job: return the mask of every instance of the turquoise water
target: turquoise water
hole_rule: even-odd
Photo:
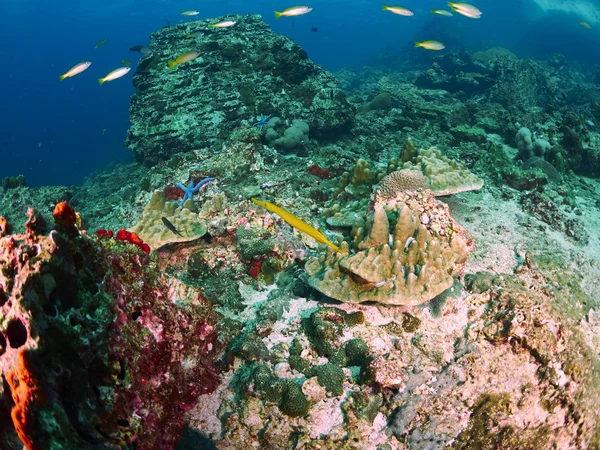
[[[401,4],[415,11],[414,17],[402,17],[381,10],[381,3],[361,1],[316,1],[309,3],[314,9],[310,14],[276,21],[272,11],[291,6],[283,1],[224,2],[112,1],[93,2],[86,0],[75,3],[4,0],[1,7],[0,43],[2,106],[2,119],[0,123],[0,177],[24,174],[30,186],[77,183],[93,171],[113,162],[132,158],[123,143],[128,125],[128,98],[134,91],[131,81],[134,70],[121,80],[100,87],[95,80],[121,65],[121,59],[130,60],[134,67],[140,54],[128,50],[135,45],[147,45],[150,33],[168,24],[174,25],[181,21],[210,18],[229,13],[259,13],[279,33],[291,38],[302,46],[313,60],[332,72],[347,67],[388,64],[394,70],[406,63],[406,50],[416,40],[445,37],[449,46],[443,51],[478,50],[496,46],[506,47],[519,56],[543,58],[560,51],[571,61],[599,64],[600,26],[598,5],[591,1],[568,2],[555,0],[478,1],[477,5],[485,12],[480,20],[473,20],[457,15],[451,18],[430,15],[429,8],[447,8],[445,2],[408,0]],[[58,76],[77,63],[86,59],[94,63],[86,73],[59,83]],[[179,12],[186,9],[198,9],[201,15],[189,18],[179,16]],[[103,38],[107,40],[105,45],[95,50],[94,45]],[[591,24],[592,29],[586,29],[578,23],[583,20]]]

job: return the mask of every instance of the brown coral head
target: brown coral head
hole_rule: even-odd
[[[475,246],[471,235],[451,217],[448,206],[437,201],[430,190],[401,192],[391,199],[380,198],[368,216],[365,230],[357,234],[354,239],[356,252],[351,254],[332,253],[309,259],[305,267],[310,285],[329,297],[348,303],[358,303],[373,301],[385,304],[414,306],[429,301],[453,285],[455,275],[461,275],[468,256]]]
[[[410,191],[419,191],[429,189],[429,185],[427,179],[420,171],[416,170],[405,169],[399,171],[393,172],[383,178],[377,190],[377,196],[385,198],[394,198],[398,193]]]
[[[27,211],[27,216],[28,218],[25,227],[28,236],[32,236],[44,234],[46,229],[46,222],[42,215],[38,213],[35,209],[30,207]]]

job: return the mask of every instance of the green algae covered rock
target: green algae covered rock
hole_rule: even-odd
[[[338,365],[330,363],[326,363],[322,365],[312,367],[306,371],[306,376],[309,377],[316,376],[320,384],[329,392],[335,396],[339,396],[344,393],[342,385],[345,378],[344,372],[342,370]]]
[[[125,144],[136,154],[137,159],[151,166],[173,154],[206,147],[219,148],[222,143],[242,121],[247,121],[250,128],[260,114],[268,115],[274,113],[285,122],[302,121],[308,124],[311,138],[332,137],[349,128],[355,112],[331,74],[309,60],[305,51],[287,38],[273,33],[259,15],[230,15],[223,18],[188,22],[160,29],[150,36],[150,53],[141,58],[133,82],[137,92],[132,97],[130,111],[130,126]],[[169,68],[167,61],[187,52],[200,52],[192,61]],[[225,29],[215,29],[207,26],[216,20],[232,20],[237,22],[235,26]]]
[[[281,412],[291,417],[299,417],[304,415],[308,412],[310,405],[305,395],[302,391],[302,387],[294,381],[290,379],[284,379],[274,376],[269,366],[261,365],[254,368],[252,375],[253,380],[255,384],[255,389],[263,400],[268,402],[277,403]]]
[[[347,313],[341,309],[329,307],[325,307],[316,311],[303,321],[304,329],[309,340],[319,355],[330,357],[335,356],[341,347],[340,337],[344,328],[354,326],[360,324],[365,320],[362,312]]]

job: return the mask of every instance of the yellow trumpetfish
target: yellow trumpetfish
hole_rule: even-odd
[[[341,253],[341,249],[332,243],[318,230],[289,212],[280,207],[279,207],[272,203],[259,200],[252,198],[252,202],[265,208],[271,212],[275,213],[291,226],[314,238],[318,242],[325,244],[334,250]]]

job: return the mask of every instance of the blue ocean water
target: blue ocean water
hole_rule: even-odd
[[[124,144],[128,121],[129,96],[135,91],[131,81],[134,69],[122,79],[100,86],[96,80],[122,64],[121,59],[131,60],[134,68],[139,54],[128,50],[134,45],[147,45],[150,33],[170,23],[214,17],[230,13],[259,13],[275,31],[291,38],[304,48],[311,59],[333,72],[344,67],[359,68],[382,60],[377,56],[383,53],[390,64],[402,62],[404,50],[416,40],[436,39],[440,32],[457,36],[454,45],[443,51],[480,50],[497,46],[506,47],[519,56],[542,59],[559,52],[575,63],[600,64],[600,6],[596,0],[512,0],[508,1],[484,0],[472,2],[484,12],[482,19],[474,20],[458,16],[447,18],[430,15],[429,8],[447,8],[446,2],[437,0],[408,0],[399,3],[415,11],[415,16],[408,18],[382,12],[380,2],[315,0],[309,4],[314,8],[310,14],[276,21],[273,12],[293,5],[289,2],[264,0],[207,2],[203,0],[186,2],[125,0],[62,2],[35,0],[3,0],[0,6],[0,43],[2,110],[0,124],[0,177],[24,174],[29,185],[76,184],[93,172],[114,162],[133,159]],[[59,83],[58,76],[80,61],[92,60],[92,66],[82,74]],[[191,18],[180,18],[179,11],[196,8],[202,14]],[[106,44],[96,50],[95,43],[106,38]],[[579,21],[587,21],[592,27],[586,30]]]

